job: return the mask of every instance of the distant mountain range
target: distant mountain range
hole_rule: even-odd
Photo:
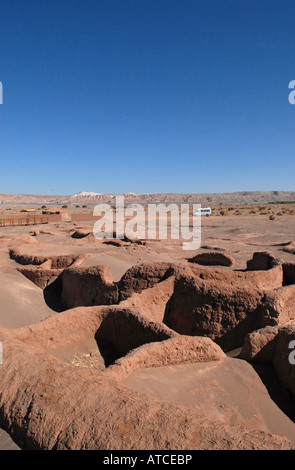
[[[207,193],[203,194],[193,193],[184,194],[170,193],[146,193],[142,194],[132,193],[121,194],[119,195],[124,196],[125,203],[139,203],[143,204],[150,203],[169,203],[173,202],[180,203],[198,203],[203,205],[232,204],[241,204],[245,203],[250,204],[261,204],[285,202],[295,202],[295,191],[242,191],[244,192],[220,193]],[[86,191],[84,191],[71,195],[61,195],[7,194],[0,194],[0,203],[5,204],[18,205],[44,205],[59,204],[76,205],[85,204],[93,205],[101,202],[115,204],[115,199],[119,194],[104,194]]]

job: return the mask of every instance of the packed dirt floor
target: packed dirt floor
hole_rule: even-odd
[[[267,215],[207,216],[202,221],[201,246],[198,250],[184,251],[179,240],[97,240],[93,235],[93,222],[62,222],[43,225],[0,228],[0,340],[3,344],[3,361],[0,370],[0,449],[295,449],[295,373],[288,362],[288,342],[295,337],[295,216],[286,213],[272,221]]]

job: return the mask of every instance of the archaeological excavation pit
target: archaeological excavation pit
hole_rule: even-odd
[[[135,308],[122,308],[118,306],[98,307],[79,307],[48,318],[45,323],[15,331],[12,335],[32,349],[47,353],[69,364],[79,365],[77,358],[81,358],[80,365],[87,356],[87,366],[96,368],[101,371],[110,366],[117,360],[126,356],[132,351],[136,350],[142,346],[151,343],[160,343],[173,337],[173,332],[163,325],[149,320]]]
[[[140,446],[147,448],[150,444],[142,441],[152,428],[158,437],[157,429],[169,430],[169,446],[173,446],[182,432],[188,433],[188,439],[194,439],[194,431],[190,434],[188,422],[193,415],[192,430],[196,428],[196,416],[201,413],[215,420],[218,410],[222,419],[237,419],[231,429],[237,434],[243,418],[252,426],[251,416],[239,414],[241,402],[247,395],[247,384],[257,380],[250,355],[241,366],[238,359],[228,359],[233,349],[241,348],[248,334],[266,327],[275,328],[291,318],[294,281],[294,265],[290,262],[282,262],[266,252],[255,253],[244,270],[241,264],[235,270],[218,256],[214,259],[202,257],[201,262],[173,261],[135,262],[116,278],[105,260],[109,259],[94,251],[87,257],[88,246],[83,238],[73,239],[82,250],[72,258],[60,258],[52,250],[44,251],[43,258],[33,259],[33,248],[22,246],[14,254],[14,268],[22,274],[39,288],[46,302],[54,312],[43,321],[12,331],[0,331],[6,352],[11,346],[11,358],[16,361],[19,374],[16,378],[11,370],[3,369],[7,380],[25,393],[19,398],[3,385],[3,403],[10,407],[9,413],[3,412],[7,420],[6,429],[21,429],[20,421],[26,422],[25,440],[19,441],[23,448],[90,448],[107,447],[111,438],[115,448],[118,438],[128,449],[129,435]],[[232,396],[231,384],[238,379],[240,369],[246,374],[239,388],[246,394]],[[229,398],[221,388],[216,400],[214,381],[217,377],[228,386]],[[104,245],[106,250],[119,250],[127,254],[126,246]],[[43,416],[36,435],[34,431],[38,416]],[[257,407],[254,395],[251,409],[255,415]],[[38,432],[45,423],[50,432]],[[279,349],[272,357],[279,363]],[[224,408],[219,409],[219,399],[224,400]],[[67,416],[68,422],[60,422],[60,416]],[[163,419],[159,420],[159,409],[163,408]],[[61,300],[54,309],[53,300]],[[260,397],[264,398],[264,389],[260,388]],[[65,253],[70,256],[70,248],[66,246]],[[227,432],[222,423],[222,436]],[[237,410],[232,410],[232,403],[236,404]],[[192,384],[200,379],[197,388]],[[159,437],[165,446],[165,438]],[[219,429],[214,420],[214,429]],[[176,436],[173,443],[170,436]],[[175,422],[180,423],[175,430]]]
[[[121,305],[125,308],[136,307],[149,319],[161,323],[180,335],[209,337],[226,351],[241,347],[245,337],[248,333],[268,325],[275,325],[290,318],[293,293],[292,286],[288,291],[284,288],[295,283],[295,264],[282,262],[267,252],[256,252],[248,262],[245,270],[230,270],[212,266],[204,266],[194,262],[170,263],[147,263],[129,268],[118,282],[114,282],[109,266],[96,266],[84,267],[76,262],[59,271],[58,282],[60,299],[59,310],[75,308],[80,306],[87,307],[99,305]],[[134,317],[127,320],[118,314],[113,317],[109,315],[97,332],[96,339],[106,364],[110,364],[134,347],[157,339],[143,339],[147,336],[140,334],[141,340],[132,347],[128,345],[123,346],[124,338],[133,327]],[[33,272],[55,274],[54,270],[43,269],[33,267]],[[280,295],[280,306],[272,299]],[[44,292],[51,292],[47,287]],[[287,301],[285,294],[289,292]]]
[[[171,337],[161,326],[151,322],[147,322],[136,313],[138,312],[131,313],[128,309],[124,310],[116,309],[114,310],[110,309],[109,313],[102,321],[95,334],[95,339],[100,352],[103,358],[106,367],[112,364],[118,359],[125,356],[131,351],[145,344],[164,341]]]

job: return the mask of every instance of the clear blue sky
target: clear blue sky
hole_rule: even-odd
[[[102,192],[225,192],[249,190],[294,190],[295,156],[295,106],[288,102],[288,83],[295,78],[295,0],[0,0],[0,80],[3,85],[3,103],[0,107],[0,143],[1,175],[0,192],[15,193],[70,194],[83,190]]]

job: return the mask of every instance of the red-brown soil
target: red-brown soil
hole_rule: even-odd
[[[295,336],[295,259],[292,250],[295,220],[287,213],[275,221],[263,216],[235,216],[205,218],[202,229],[202,247],[196,252],[183,251],[180,241],[158,241],[106,243],[93,237],[91,223],[75,225],[69,221],[50,225],[43,231],[29,227],[2,227],[0,237],[0,340],[3,344],[3,363],[0,367],[0,425],[22,449],[295,449],[295,426],[291,413],[283,410],[268,392],[266,381],[262,382],[252,363],[270,367],[283,390],[287,387],[290,410],[294,392],[294,373],[288,362],[288,344]],[[6,434],[2,434],[2,447],[14,446]],[[231,352],[237,348],[243,348],[240,357]],[[187,259],[202,260],[201,264]]]

